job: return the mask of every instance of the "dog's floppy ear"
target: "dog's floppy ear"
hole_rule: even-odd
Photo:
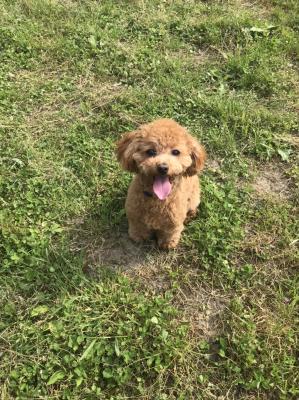
[[[189,140],[190,156],[191,156],[192,162],[191,166],[186,170],[186,174],[190,176],[194,175],[201,171],[203,169],[206,158],[206,153],[204,148],[197,140],[190,136]]]
[[[117,158],[123,168],[124,169],[130,172],[138,172],[137,167],[135,161],[132,156],[133,156],[135,150],[134,147],[135,147],[133,142],[136,136],[137,131],[135,131],[124,134],[121,139],[117,142],[116,147],[116,152]]]

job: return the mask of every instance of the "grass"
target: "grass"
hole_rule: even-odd
[[[0,252],[1,264],[0,305],[0,387],[1,399],[253,399],[294,399],[299,397],[298,336],[298,107],[298,33],[299,11],[297,1],[168,1],[104,2],[84,1],[0,0],[0,7]],[[114,154],[114,144],[120,134],[156,117],[171,117],[184,125],[205,144],[210,159],[202,177],[203,193],[199,216],[188,225],[179,248],[169,254],[160,253],[151,247],[133,248],[130,261],[118,246],[126,228],[123,205],[130,176],[119,170]],[[111,242],[116,244],[118,264],[109,255]]]

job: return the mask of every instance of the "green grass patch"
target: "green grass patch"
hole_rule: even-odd
[[[170,303],[171,298],[169,294],[154,297],[140,293],[125,279],[108,279],[100,283],[91,285],[87,280],[74,294],[66,294],[54,302],[45,298],[31,298],[30,307],[22,301],[17,307],[7,296],[7,303],[3,304],[4,318],[1,325],[5,330],[3,340],[14,337],[14,344],[3,360],[7,368],[1,371],[1,378],[9,378],[9,392],[13,397],[32,398],[40,396],[48,396],[64,398],[88,396],[94,397],[109,393],[142,395],[145,383],[155,385],[159,374],[163,372],[168,375],[182,360],[182,354],[188,345],[186,341],[187,325],[177,324],[177,311]],[[21,358],[11,365],[11,353],[22,354]]]

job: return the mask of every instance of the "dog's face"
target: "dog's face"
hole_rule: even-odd
[[[138,173],[153,178],[153,182],[162,185],[168,182],[171,184],[177,177],[185,175],[193,175],[199,172],[203,167],[206,156],[203,147],[184,128],[172,120],[162,119],[142,126],[137,130],[124,135],[117,145],[117,157],[123,168],[128,171]]]

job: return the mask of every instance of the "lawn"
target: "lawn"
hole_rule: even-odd
[[[299,4],[297,0],[124,1],[26,0],[0,0],[0,322],[0,399],[75,399],[213,400],[299,399],[298,333],[298,251],[299,237],[298,96]],[[190,130],[206,146],[208,161],[201,178],[202,200],[198,216],[187,226],[177,251],[159,252],[151,242],[136,246],[128,240],[124,203],[130,175],[121,170],[115,158],[115,143],[121,134],[158,117],[173,118]]]

